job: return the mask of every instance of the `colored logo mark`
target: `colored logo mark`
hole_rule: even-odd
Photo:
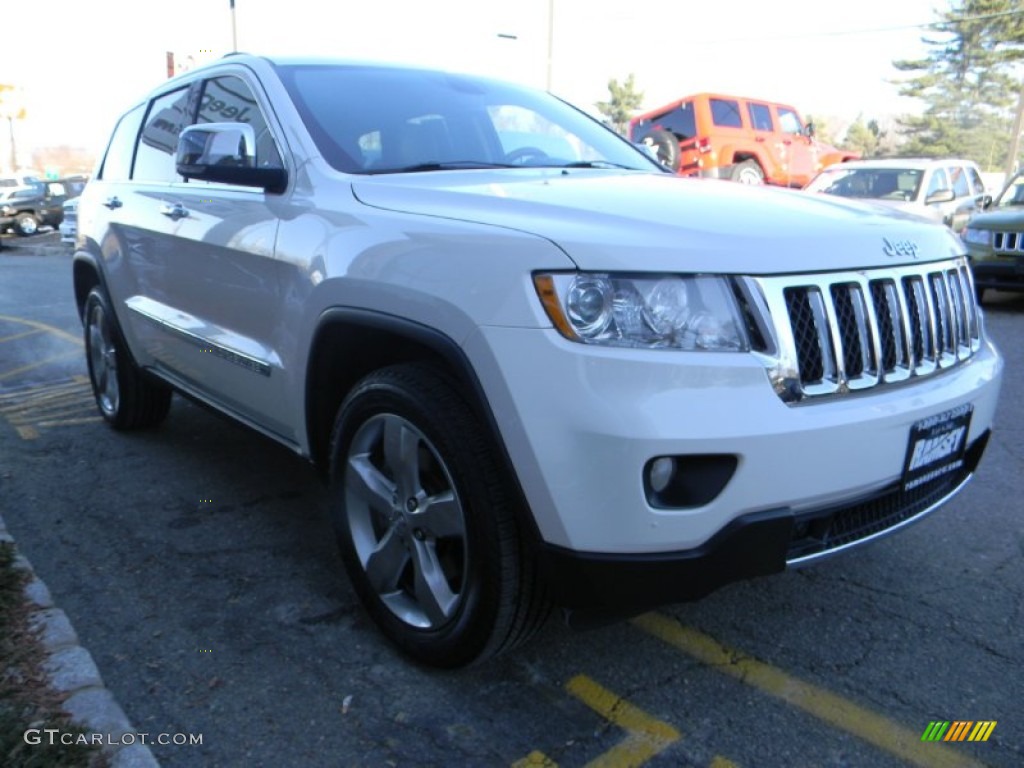
[[[998,721],[931,721],[922,736],[920,741],[988,741]]]

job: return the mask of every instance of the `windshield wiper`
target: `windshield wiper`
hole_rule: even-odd
[[[629,170],[641,170],[635,167],[627,165],[604,160],[594,160],[592,161],[578,161],[560,165],[555,167],[566,168],[615,168]]]
[[[393,168],[371,169],[371,173],[383,174],[388,173],[407,173],[465,169],[521,168],[522,166],[510,164],[476,160],[459,160],[457,161],[440,161],[420,163],[408,166]]]

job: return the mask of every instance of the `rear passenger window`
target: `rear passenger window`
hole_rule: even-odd
[[[712,115],[712,121],[717,126],[742,128],[742,119],[738,102],[733,100],[715,99],[710,99],[710,104]]]
[[[145,109],[144,103],[125,114],[117,124],[108,147],[99,173],[98,178],[111,181],[120,181],[127,180],[130,176],[132,158],[139,129]]]
[[[224,76],[205,81],[200,103],[197,123],[228,122],[247,123],[253,127],[256,137],[256,166],[260,168],[283,168],[280,154],[265,118],[252,91],[244,81],[234,76]]]
[[[771,112],[769,105],[753,103],[749,103],[748,107],[751,124],[756,131],[765,131],[769,132],[773,131],[773,126]]]
[[[175,171],[175,155],[178,136],[186,125],[190,122],[188,118],[188,88],[182,88],[159,97],[152,102],[146,118],[137,150],[132,176],[132,180],[155,182],[181,182],[185,180]]]

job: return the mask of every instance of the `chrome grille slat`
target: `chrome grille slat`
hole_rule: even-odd
[[[993,248],[996,253],[1005,254],[1015,254],[1024,253],[1024,233],[995,231],[993,234]]]
[[[759,290],[772,332],[774,354],[761,354],[777,392],[788,403],[874,388],[932,374],[969,359],[980,346],[981,323],[971,273],[963,258],[944,262],[865,271],[747,278],[748,284]]]

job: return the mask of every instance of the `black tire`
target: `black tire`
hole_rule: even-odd
[[[678,141],[672,132],[662,129],[651,129],[641,140],[641,143],[651,148],[656,155],[659,162],[673,170],[678,170],[680,159],[680,150]]]
[[[382,369],[367,376],[352,390],[340,409],[332,435],[331,486],[332,520],[344,564],[357,595],[384,635],[414,660],[436,667],[453,668],[477,662],[522,643],[541,628],[551,608],[539,581],[531,551],[516,516],[517,496],[498,458],[491,440],[456,387],[441,371],[424,364],[405,364]]]
[[[127,349],[108,300],[100,287],[93,287],[86,300],[83,315],[85,349],[92,391],[101,415],[114,429],[127,430],[153,428],[164,420],[170,408],[172,392],[166,385],[148,377],[138,368]]]
[[[748,159],[733,166],[730,177],[733,181],[750,185],[760,185],[764,184],[764,174],[762,169],[758,163],[754,160]]]
[[[14,222],[16,232],[22,236],[29,236],[37,233],[40,226],[40,221],[36,216],[30,213],[23,213],[17,215]]]

